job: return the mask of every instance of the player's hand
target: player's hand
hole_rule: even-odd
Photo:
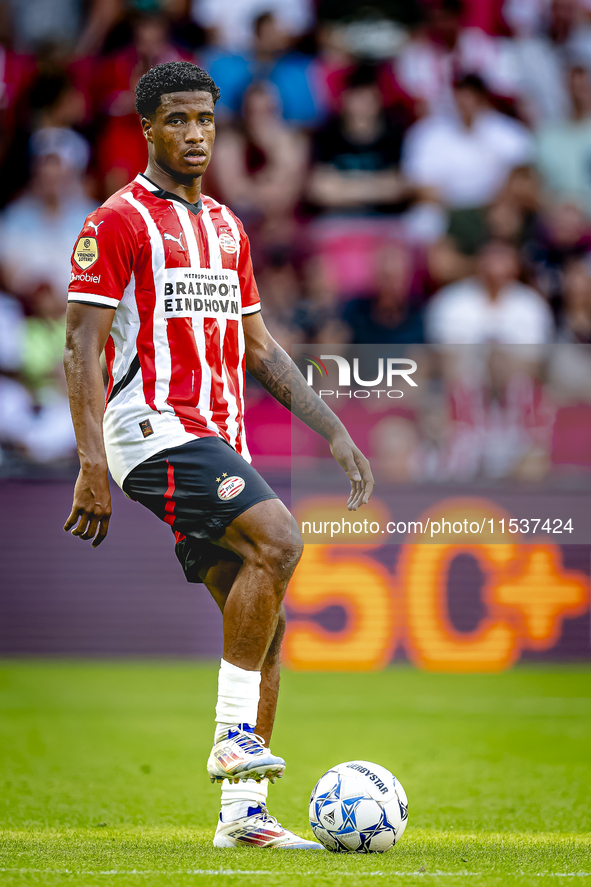
[[[111,501],[107,471],[106,467],[101,466],[97,468],[80,470],[75,486],[72,510],[64,526],[66,532],[72,530],[72,535],[78,536],[84,540],[92,540],[92,547],[97,548],[107,535],[111,512]]]
[[[347,504],[348,511],[355,511],[361,506],[368,502],[372,494],[375,484],[368,460],[353,443],[349,436],[339,435],[330,441],[332,455],[345,471],[351,482],[351,491]]]

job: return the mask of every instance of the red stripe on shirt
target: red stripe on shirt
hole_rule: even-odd
[[[136,284],[136,302],[140,323],[137,338],[137,349],[141,367],[143,391],[146,403],[152,410],[156,410],[155,401],[156,368],[155,361],[154,328],[154,312],[156,304],[156,295],[153,269],[152,264],[152,244],[148,235],[145,249],[140,251],[137,257],[133,268]],[[145,231],[147,226],[142,217],[136,209],[137,220],[136,224]],[[144,204],[143,195],[134,190],[134,197]]]
[[[202,381],[202,367],[193,330],[192,317],[172,317],[167,320],[167,335],[171,356],[171,375],[167,403],[174,407],[178,405],[190,405],[194,407],[198,405]]]
[[[174,468],[167,459],[166,461],[168,466],[167,473],[168,486],[164,496],[166,500],[164,521],[172,526],[174,521],[174,513],[175,505],[173,497],[175,491]]]
[[[242,405],[240,394],[239,371],[239,321],[235,320],[227,320],[223,346],[223,362],[226,375],[227,383],[230,393],[235,400],[238,410],[236,418],[237,424],[237,431],[235,445],[238,452],[241,452],[241,440],[243,420]]]
[[[167,401],[187,432],[199,436],[215,436],[215,432],[207,427],[206,420],[198,410],[202,381],[202,366],[195,337],[191,318],[169,318],[167,325],[167,333],[171,356],[171,376]],[[209,361],[206,343],[206,359]]]
[[[222,375],[222,355],[220,337],[220,330],[218,322],[215,318],[204,318],[204,331],[206,358],[211,373],[210,406],[212,413],[212,420],[218,427],[224,438],[229,439],[227,421],[229,414],[228,403],[224,396],[224,387]]]
[[[139,255],[134,268],[136,280],[136,294],[141,291],[142,299],[136,299],[140,321],[137,343],[142,375],[144,394],[147,404],[156,411],[155,392],[156,376],[153,316],[156,304],[156,297],[152,259],[152,243],[148,236],[149,247]],[[133,191],[134,197],[146,208],[162,237],[167,230],[175,236],[179,235],[180,225],[176,212],[168,201],[153,198],[142,186],[136,186]],[[177,246],[174,241],[163,240],[165,255],[165,267],[167,258],[172,259],[172,251],[168,248]],[[178,264],[191,265],[187,248],[184,252],[176,253]],[[146,224],[140,215],[140,223],[145,230]]]

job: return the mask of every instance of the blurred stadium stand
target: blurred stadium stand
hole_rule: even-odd
[[[208,69],[222,88],[215,156],[203,190],[231,206],[247,226],[267,325],[282,345],[333,343],[570,343],[582,345],[577,368],[553,367],[542,404],[537,373],[500,409],[505,441],[520,440],[490,471],[481,440],[493,417],[483,390],[472,389],[372,420],[364,433],[369,456],[397,461],[392,482],[430,479],[455,470],[442,456],[437,441],[456,439],[456,462],[476,475],[512,478],[524,472],[538,480],[575,471],[588,478],[591,467],[591,384],[582,381],[574,395],[563,396],[562,375],[589,371],[591,336],[591,4],[586,0],[375,0],[370,5],[338,0],[0,0],[0,469],[4,543],[13,548],[13,510],[31,509],[36,539],[65,518],[76,459],[61,362],[71,247],[86,214],[145,167],[146,147],[132,102],[136,81],[152,64],[188,58]],[[35,610],[46,589],[63,588],[64,634],[55,651],[42,642],[7,639],[9,620],[2,616],[0,652],[98,652],[90,640],[84,649],[66,641],[75,630],[66,617],[75,595],[61,557],[94,571],[96,562],[63,539],[52,561],[24,545],[19,557],[34,561],[39,572],[34,596],[18,598],[18,559],[2,575],[3,605]],[[256,467],[287,476],[291,446],[289,418],[258,386],[247,386],[247,420]],[[211,632],[180,617],[174,642],[133,640],[133,608],[149,609],[150,594],[162,594],[168,568],[140,581],[148,597],[129,598],[127,615],[115,607],[132,653],[210,651]],[[139,549],[160,530],[121,497],[127,527],[136,527]],[[177,616],[194,595],[171,569]],[[299,431],[318,458],[325,452]],[[105,572],[101,588],[113,582]]]

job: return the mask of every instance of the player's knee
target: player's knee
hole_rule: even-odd
[[[287,582],[295,569],[302,553],[303,545],[298,527],[290,514],[289,519],[278,521],[261,544],[258,553],[268,569],[283,582]]]
[[[282,581],[287,582],[293,573],[302,553],[302,544],[290,536],[286,538],[272,541],[265,546],[264,556],[268,567],[273,574]]]

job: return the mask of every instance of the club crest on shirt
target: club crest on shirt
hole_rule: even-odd
[[[81,269],[86,270],[97,262],[99,255],[98,245],[96,238],[92,236],[89,237],[83,236],[78,240],[74,250],[74,260]]]
[[[220,248],[224,250],[227,254],[232,254],[236,253],[237,249],[237,245],[235,239],[228,233],[223,232],[219,237],[219,242]]]
[[[223,501],[227,501],[234,498],[240,494],[245,487],[245,483],[244,479],[238,476],[230,476],[222,481],[219,485],[217,491],[218,497]]]

